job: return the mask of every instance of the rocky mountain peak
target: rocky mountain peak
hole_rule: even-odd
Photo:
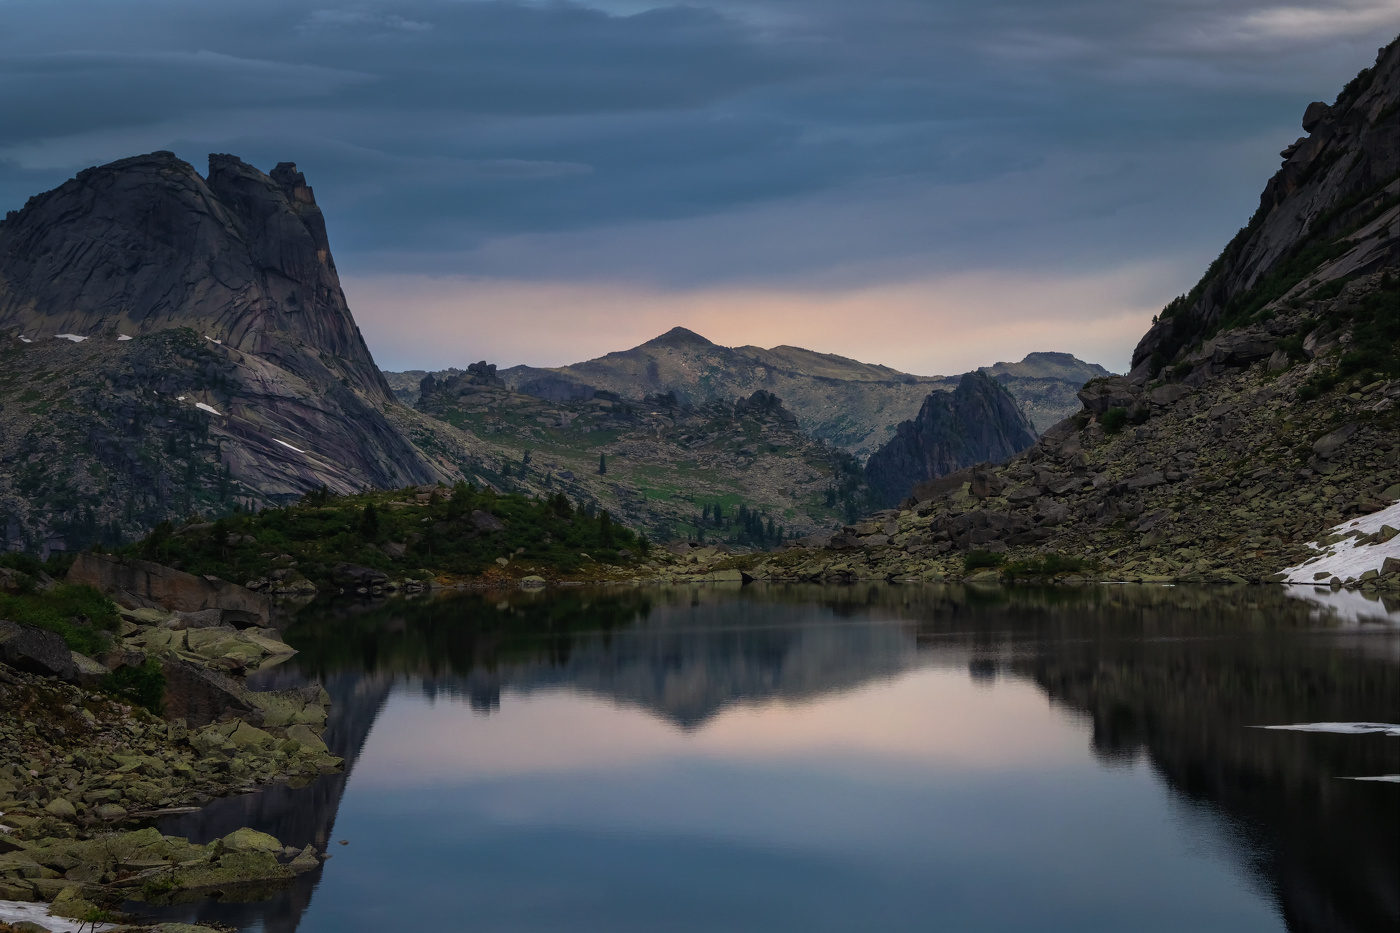
[[[182,326],[243,351],[269,357],[309,376],[308,358],[378,404],[391,397],[348,308],[330,252],[324,218],[304,177],[291,162],[278,165],[275,178],[229,154],[211,154],[207,179],[169,151],[157,151],[86,170],[57,188],[35,197],[0,224],[0,329],[41,336],[67,332],[85,337],[116,333],[132,337]]]
[[[1036,443],[1035,429],[1012,395],[996,381],[981,371],[964,374],[954,392],[930,392],[915,419],[898,424],[893,438],[873,454],[866,465],[866,478],[873,495],[883,507],[894,506],[907,496],[916,484],[949,474],[984,461],[1000,462]]]
[[[676,348],[702,346],[715,346],[712,342],[700,335],[684,327],[678,326],[642,344],[645,347],[672,347]]]

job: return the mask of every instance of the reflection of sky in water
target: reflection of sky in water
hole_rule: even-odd
[[[1218,859],[1204,857],[1157,777],[1142,763],[1106,769],[1089,754],[1085,725],[1024,680],[975,681],[962,669],[925,668],[805,702],[754,702],[726,709],[689,732],[638,709],[563,689],[504,694],[499,711],[485,717],[458,700],[429,701],[416,691],[397,691],[377,719],[341,805],[334,835],[351,843],[337,847],[299,929],[305,933],[390,929],[575,931],[618,930],[1281,930],[1274,905]]]

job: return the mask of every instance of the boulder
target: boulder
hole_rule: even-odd
[[[68,681],[76,681],[80,671],[73,658],[73,654],[61,637],[53,632],[9,621],[0,621],[0,660],[17,669],[45,676],[55,676]]]
[[[1325,102],[1315,101],[1308,104],[1302,118],[1302,128],[1308,133],[1312,133],[1330,114],[1331,108]]]
[[[313,847],[309,844],[287,865],[291,870],[299,874],[316,868],[321,865],[321,860]]]
[[[242,748],[249,747],[271,749],[277,742],[272,735],[245,722],[240,722],[233,732],[228,736],[229,740],[234,746]]]
[[[216,608],[246,615],[250,624],[269,625],[272,618],[272,604],[268,598],[232,583],[208,576],[200,577],[148,561],[87,553],[78,556],[68,574],[68,581],[91,585],[131,609],[154,606],[185,613],[195,613]]]
[[[1278,340],[1269,334],[1245,331],[1237,331],[1221,335],[1212,341],[1211,360],[1214,364],[1235,366],[1246,365],[1257,360],[1270,358],[1278,347]]]
[[[331,568],[331,578],[338,585],[344,587],[365,587],[382,586],[388,579],[388,575],[381,571],[341,561]]]
[[[491,532],[503,530],[506,526],[501,520],[487,512],[480,510],[473,510],[471,517],[472,524],[477,531],[484,532]]]
[[[77,811],[74,805],[65,798],[59,797],[52,799],[43,809],[50,815],[67,822],[71,822],[77,819]]]
[[[1170,406],[1191,393],[1191,388],[1181,384],[1168,384],[1153,389],[1149,396],[1151,402],[1155,405],[1166,407]]]
[[[161,665],[166,678],[164,709],[167,718],[183,718],[191,728],[199,728],[215,721],[226,713],[241,715],[253,709],[248,692],[242,685],[230,677],[179,658],[169,657]]]
[[[222,846],[226,851],[243,852],[261,852],[280,853],[283,847],[281,842],[271,835],[249,828],[245,827],[235,830],[221,838]]]
[[[1092,380],[1084,385],[1076,394],[1086,409],[1096,415],[1102,415],[1112,408],[1128,408],[1138,400],[1138,390],[1127,378],[1118,376]]]
[[[13,593],[21,591],[28,585],[33,585],[30,577],[20,571],[9,568],[0,567],[0,592]]]
[[[979,468],[974,468],[969,483],[969,492],[974,498],[983,499],[1001,494],[1006,485],[1002,479],[989,469]]]
[[[1355,423],[1344,425],[1329,433],[1316,441],[1312,447],[1314,454],[1324,459],[1332,457],[1358,429]]]
[[[287,729],[287,737],[295,741],[304,748],[319,753],[328,753],[329,749],[321,738],[306,724],[295,724]]]

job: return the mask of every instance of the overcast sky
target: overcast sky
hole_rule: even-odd
[[[381,367],[424,369],[478,360],[553,366],[631,346],[679,323],[727,344],[796,344],[926,374],[955,372],[1040,349],[1067,350],[1120,371],[1154,311],[1189,286],[1251,212],[1309,100],[1328,100],[1400,30],[1400,0],[1276,3],[1236,0],[692,0],[688,3],[420,0],[338,4],[324,0],[0,0],[0,209],[11,209],[87,166],[154,149],[172,149],[204,171],[208,152],[231,152],[263,168],[294,160],[317,191],[350,303]]]

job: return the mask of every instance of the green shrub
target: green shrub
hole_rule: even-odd
[[[1121,407],[1109,408],[1098,420],[1107,434],[1114,435],[1119,434],[1128,421],[1128,413],[1126,409]]]
[[[987,568],[992,568],[1001,566],[1005,559],[1003,554],[982,550],[974,550],[967,553],[964,558],[964,571],[970,571]]]
[[[167,681],[159,663],[152,658],[137,667],[122,667],[104,677],[100,688],[106,692],[138,705],[157,715],[161,714],[165,689]]]
[[[1077,573],[1089,568],[1090,564],[1085,559],[1057,554],[1051,554],[1038,558],[1031,558],[1007,563],[1002,575],[1008,579],[1043,577],[1051,577],[1061,573]]]
[[[119,618],[115,605],[106,597],[90,586],[75,584],[60,584],[47,591],[34,590],[17,594],[0,594],[0,618],[52,631],[62,636],[70,649],[89,655],[100,653],[110,644],[110,632],[118,628]]]

